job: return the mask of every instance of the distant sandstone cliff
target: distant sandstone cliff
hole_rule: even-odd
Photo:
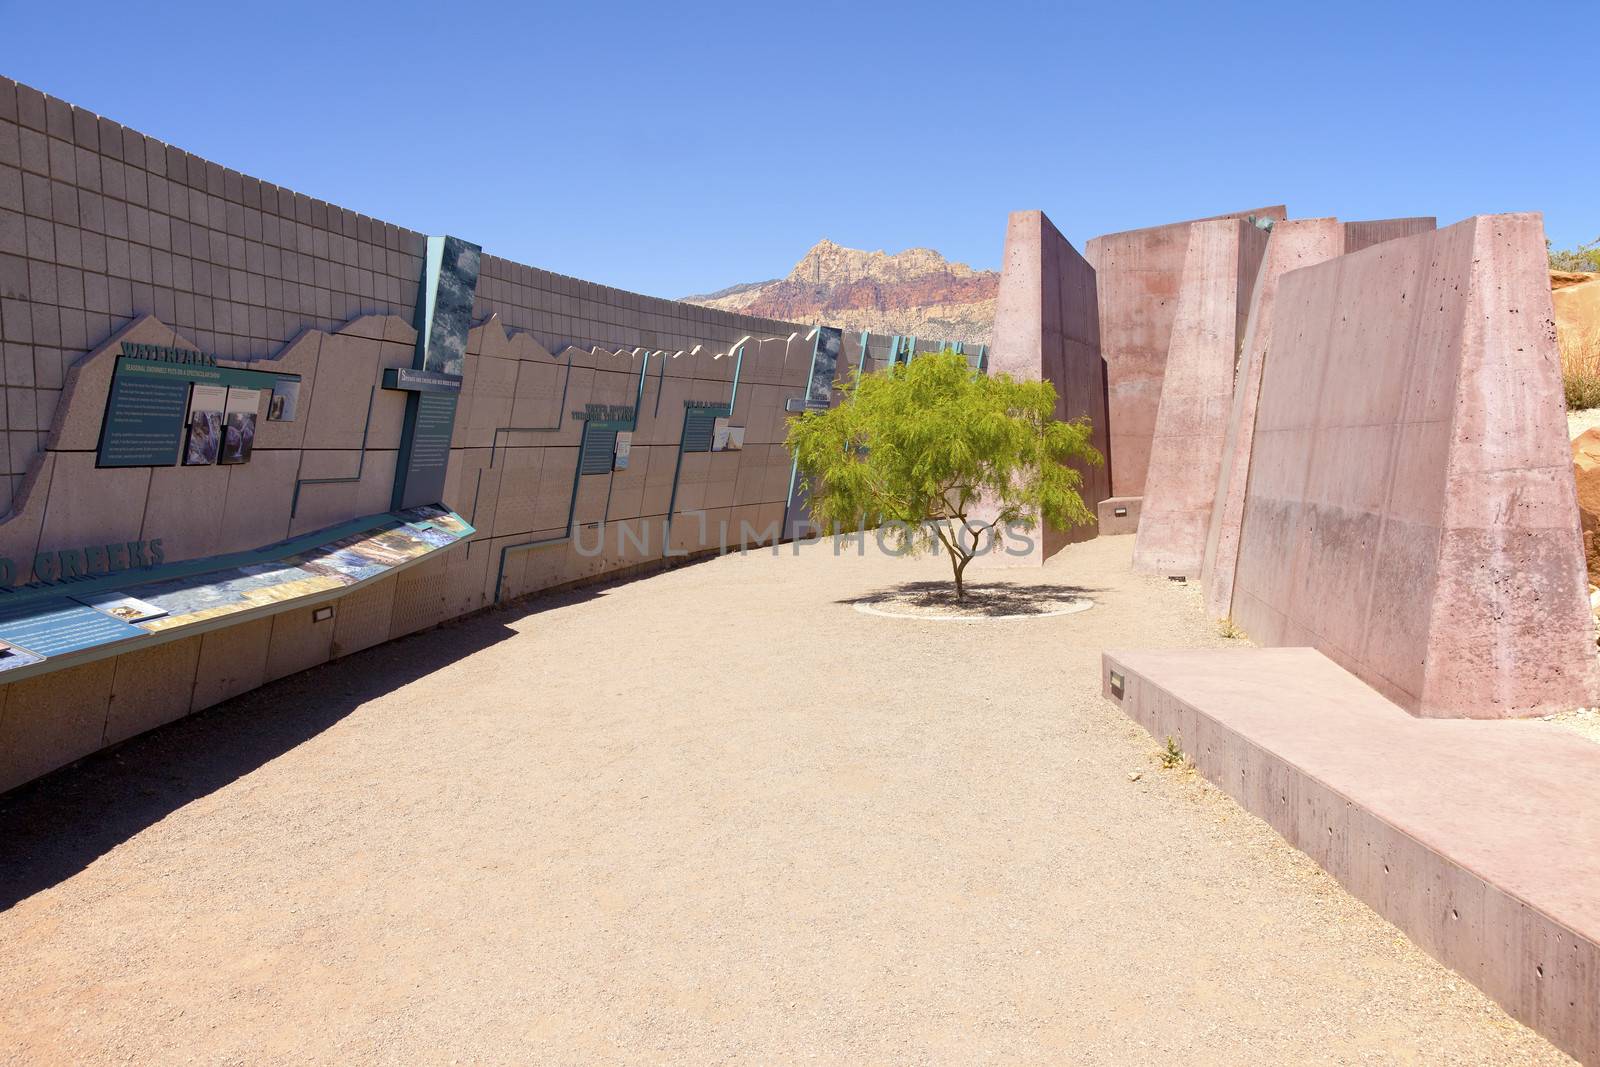
[[[999,277],[996,271],[976,271],[964,264],[949,262],[932,249],[914,248],[893,255],[848,248],[823,239],[808,252],[784,279],[741,284],[709,294],[685,297],[685,301],[709,307],[798,322],[836,326],[853,331],[864,330],[978,344],[989,342]]]

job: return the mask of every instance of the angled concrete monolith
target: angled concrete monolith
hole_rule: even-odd
[[[1536,715],[1596,702],[1595,633],[1589,605],[1540,215],[1512,214],[1472,218],[1443,230],[1396,239],[1282,276],[1275,301],[1272,349],[1261,384],[1235,584],[1233,618],[1261,645],[1315,647],[1414,715],[1489,718]]]
[[[1019,380],[1049,380],[1057,390],[1056,418],[1067,420],[1087,416],[1093,425],[1092,442],[1104,457],[1108,452],[1104,365],[1100,354],[1095,272],[1041,211],[1021,211],[1010,214],[988,366],[989,373],[1006,373]],[[991,554],[991,561],[1036,565],[1069,542],[1092,538],[1098,528],[1093,524],[1068,530],[1035,529],[1035,548],[1025,555]],[[1091,513],[1109,495],[1110,473],[1108,466],[1075,465],[1082,476],[1080,494]]]
[[[1341,223],[1333,218],[1284,221],[1274,226],[1257,280],[1235,380],[1233,403],[1202,568],[1205,604],[1212,617],[1225,620],[1231,616],[1239,537],[1262,372],[1272,341],[1272,310],[1279,280],[1285,272],[1311,265],[1388,240],[1433,230],[1436,222],[1431,216]]]
[[[1107,365],[1107,393],[1112,459],[1112,490],[1115,496],[1140,496],[1143,492],[1190,227],[1201,220],[1191,220],[1154,227],[1097,236],[1086,244],[1085,257],[1096,272],[1102,354]],[[1217,219],[1237,218],[1284,219],[1287,210],[1280,205],[1213,217]]]
[[[1207,609],[1214,618],[1229,618],[1239,536],[1262,371],[1272,339],[1272,311],[1280,278],[1288,271],[1326,261],[1342,253],[1347,229],[1336,218],[1287,220],[1276,223],[1269,238],[1253,292],[1235,380],[1228,425],[1205,545],[1202,573]]]
[[[1269,233],[1245,220],[1220,220],[1192,224],[1175,313],[1133,557],[1135,569],[1172,576],[1199,578],[1232,403],[1234,370],[1250,300]]]
[[[1344,224],[1344,252],[1348,254],[1389,240],[1435,230],[1437,226],[1436,218],[1431,216],[1349,221]]]

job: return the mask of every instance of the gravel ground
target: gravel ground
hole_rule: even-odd
[[[1266,828],[1187,770],[1161,770],[1156,743],[1098,696],[1101,648],[1225,645],[1188,588],[1130,574],[1131,537],[1074,546],[1018,582],[1082,587],[1098,606],[1080,614],[972,626],[875,617],[851,609],[852,598],[940,576],[944,560],[832,557],[825,548],[728,558],[469,620],[297,676],[145,737],[0,802],[0,1048],[10,1062],[624,1062],[1561,1063],[1562,1056],[1404,938]]]
[[[1600,743],[1600,708],[1579,708],[1572,711],[1549,716],[1546,720],[1571,730],[1588,740]]]
[[[1600,407],[1575,411],[1569,411],[1567,415],[1570,439],[1575,439],[1590,428],[1600,427]]]

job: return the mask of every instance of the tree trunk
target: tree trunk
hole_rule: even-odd
[[[955,586],[958,601],[965,601],[965,594],[963,577],[964,569],[972,557],[952,551],[952,562]]]

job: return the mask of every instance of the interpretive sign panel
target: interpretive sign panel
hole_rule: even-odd
[[[833,383],[836,378],[842,342],[842,329],[830,327],[819,327],[810,373],[806,402],[807,408],[827,408],[831,402]]]
[[[0,639],[47,658],[119,641],[144,637],[148,632],[94,608],[63,598],[42,603],[37,602],[0,614]]]
[[[97,465],[103,467],[171,466],[177,462],[185,425],[190,388],[189,378],[167,374],[168,364],[148,364],[139,360],[120,360],[111,387],[107,414],[103,423]]]
[[[97,467],[172,466],[182,457],[186,464],[248,461],[260,399],[259,390],[270,390],[286,382],[298,383],[298,376],[217,366],[212,358],[199,352],[125,343],[115,366],[98,448]],[[225,411],[215,403],[230,388],[239,392],[239,399]],[[225,447],[230,441],[234,447],[230,453]]]

